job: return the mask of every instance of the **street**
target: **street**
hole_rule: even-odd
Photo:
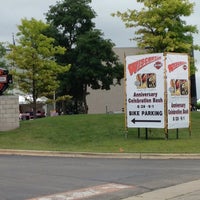
[[[117,200],[138,194],[190,181],[200,179],[200,160],[164,159],[166,160],[144,159],[117,159],[95,158],[72,158],[50,157],[22,156],[16,156],[0,155],[0,200],[22,200],[62,193],[68,193],[72,191],[80,191],[86,188],[98,188],[98,190],[102,190],[102,186],[108,186],[112,188],[107,190],[109,191],[93,194],[89,199],[98,200],[107,199],[105,200],[113,199]]]

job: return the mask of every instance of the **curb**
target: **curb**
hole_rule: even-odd
[[[0,155],[11,155],[30,156],[38,156],[57,157],[64,157],[75,158],[73,157],[82,158],[110,158],[129,159],[200,159],[200,154],[167,154],[147,153],[103,153],[83,152],[73,152],[53,151],[46,151],[26,150],[20,150],[4,149],[0,149]]]

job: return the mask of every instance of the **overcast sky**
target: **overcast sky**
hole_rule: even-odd
[[[137,45],[132,41],[130,41],[130,38],[134,37],[134,29],[126,29],[124,24],[119,18],[111,16],[111,13],[118,11],[124,12],[128,9],[140,9],[141,4],[136,3],[136,0],[92,0],[92,7],[98,15],[95,20],[96,28],[101,29],[106,39],[110,39],[114,42],[117,47],[134,47]],[[0,15],[0,25],[1,29],[0,34],[0,42],[12,42],[12,33],[16,34],[18,32],[17,25],[21,24],[21,19],[26,17],[28,20],[32,17],[39,20],[39,19],[46,20],[44,15],[48,10],[50,5],[55,5],[58,0],[4,0],[6,1],[1,0]],[[196,6],[195,7],[194,14],[187,19],[188,24],[197,25],[200,32],[200,0],[191,0],[191,2],[195,2]],[[199,68],[199,71],[196,76],[197,85],[200,85],[200,67],[200,53],[195,52],[195,56],[197,60],[197,68]],[[195,35],[194,43],[200,45],[200,35]],[[200,98],[200,87],[198,87],[198,98]]]

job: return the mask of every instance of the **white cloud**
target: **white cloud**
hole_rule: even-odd
[[[12,33],[14,33],[18,32],[17,25],[21,24],[21,19],[25,17],[29,19],[33,17],[37,19],[44,19],[44,13],[45,13],[49,10],[49,5],[55,4],[57,0],[47,0],[43,1],[39,0],[8,0],[1,2],[0,13],[1,13],[0,24],[1,29],[0,34],[0,41],[3,42],[12,42]]]

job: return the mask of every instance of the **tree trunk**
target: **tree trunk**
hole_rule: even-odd
[[[84,84],[83,87],[83,98],[84,112],[86,114],[88,114],[88,108],[86,96],[87,96],[87,84]]]
[[[33,98],[33,118],[36,119],[37,105],[37,103],[36,98]]]

